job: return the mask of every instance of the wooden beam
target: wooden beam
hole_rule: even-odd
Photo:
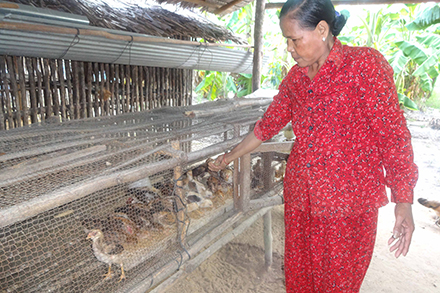
[[[226,4],[223,6],[219,8],[212,13],[216,14],[220,14],[230,8],[244,1],[245,0],[234,0],[230,2],[231,3]]]
[[[255,20],[254,43],[253,67],[252,76],[252,91],[254,92],[260,88],[261,76],[262,63],[263,51],[263,32],[264,16],[266,0],[256,0],[255,13]]]
[[[389,4],[408,3],[425,3],[430,1],[424,0],[362,0],[358,1],[348,0],[333,0],[332,2],[334,6],[343,5],[365,5],[372,4],[370,5],[385,4]],[[272,3],[267,3],[265,9],[281,9],[285,2],[274,2]],[[433,2],[439,2],[439,0],[437,0]]]
[[[217,9],[220,7],[217,4],[204,1],[200,0],[182,0],[182,2],[186,2],[199,5],[201,6]]]

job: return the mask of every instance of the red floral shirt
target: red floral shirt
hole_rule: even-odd
[[[327,216],[344,216],[365,211],[372,207],[379,207],[388,203],[385,186],[391,187],[391,201],[413,203],[413,190],[418,177],[417,167],[414,163],[410,136],[403,113],[399,106],[396,89],[393,80],[393,70],[384,57],[377,51],[371,48],[343,46],[337,38],[326,61],[312,81],[307,75],[307,68],[293,66],[281,84],[278,93],[262,118],[257,123],[254,130],[256,137],[263,141],[269,139],[276,134],[291,120],[296,139],[288,161],[284,185],[285,209],[303,209],[310,206],[312,214]]]

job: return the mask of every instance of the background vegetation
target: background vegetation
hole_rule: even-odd
[[[335,8],[348,17],[348,21],[339,38],[344,44],[356,46],[369,46],[378,50],[387,58],[394,70],[394,77],[401,104],[407,108],[423,110],[427,107],[440,108],[440,86],[436,86],[436,81],[439,74],[440,50],[440,4],[431,3],[421,4],[404,4],[360,6],[340,6]],[[275,10],[266,10],[265,19],[264,54],[269,57],[269,61],[264,65],[262,80],[262,87],[276,89],[294,62],[286,50],[285,41],[280,32],[278,15],[279,11]],[[198,71],[195,80],[195,90],[199,100],[243,96],[251,92],[251,74],[233,74],[221,72]],[[208,18],[227,27],[252,43],[254,20],[254,4],[251,3],[238,11],[220,18],[207,14]]]

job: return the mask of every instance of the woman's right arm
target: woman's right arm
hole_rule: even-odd
[[[247,153],[251,152],[255,149],[262,144],[262,141],[258,139],[252,130],[240,143],[233,148],[230,152],[220,156],[213,162],[209,163],[210,170],[214,171],[218,171],[223,169],[231,162]]]

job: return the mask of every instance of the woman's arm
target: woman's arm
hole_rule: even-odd
[[[210,170],[214,171],[218,171],[224,169],[229,163],[238,158],[252,151],[262,144],[262,141],[258,139],[255,135],[253,131],[252,131],[237,145],[232,149],[232,151],[226,154],[219,156],[214,162],[210,162],[209,165]]]

